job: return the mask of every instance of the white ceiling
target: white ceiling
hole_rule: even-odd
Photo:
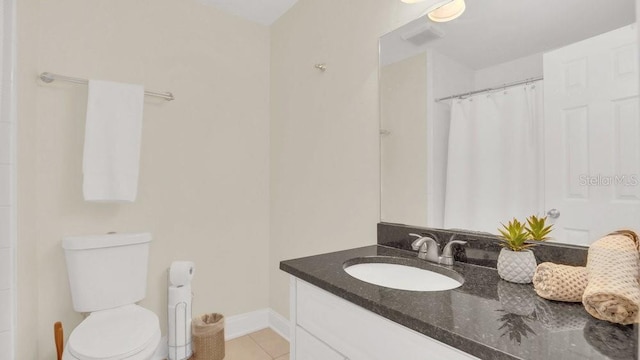
[[[200,2],[214,6],[223,10],[254,22],[269,26],[290,9],[298,0],[199,0]]]
[[[635,19],[635,0],[466,0],[466,11],[457,19],[447,23],[435,24],[446,33],[442,38],[430,41],[422,46],[416,46],[402,39],[402,35],[422,26],[427,21],[426,16],[416,20],[391,33],[384,36],[381,41],[381,63],[386,64],[397,61],[430,48],[434,49],[474,69],[480,69],[537,53],[541,53],[633,23]]]

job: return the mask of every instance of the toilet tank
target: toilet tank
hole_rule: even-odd
[[[151,234],[147,233],[115,234],[66,237],[61,241],[65,254],[70,287],[74,310],[78,312],[90,312],[109,309],[138,302],[146,296],[148,257]]]

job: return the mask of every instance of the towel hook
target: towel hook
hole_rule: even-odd
[[[327,68],[325,63],[318,63],[320,64],[315,64],[314,67],[319,70],[323,72],[324,72],[328,69]]]

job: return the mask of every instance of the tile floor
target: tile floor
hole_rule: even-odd
[[[225,360],[289,360],[289,342],[269,328],[261,330],[232,340],[227,341],[225,345]]]

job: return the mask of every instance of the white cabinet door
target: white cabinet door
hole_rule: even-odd
[[[554,237],[563,242],[586,245],[614,230],[621,228],[637,228],[640,212],[640,129],[638,99],[638,56],[637,33],[633,24],[544,54],[545,154],[545,210],[557,209],[560,215],[555,221]]]
[[[296,310],[294,315],[295,323],[348,359],[353,360],[387,360],[391,359],[414,360],[436,359],[459,360],[479,359],[468,354],[423,335],[371,312],[303,281],[297,280],[294,287],[297,296],[292,303]],[[296,350],[300,342],[296,335],[291,345]],[[302,360],[296,356],[295,360]]]
[[[296,326],[296,335],[295,360],[345,360],[345,357],[344,357],[326,344],[317,339],[298,326]]]

